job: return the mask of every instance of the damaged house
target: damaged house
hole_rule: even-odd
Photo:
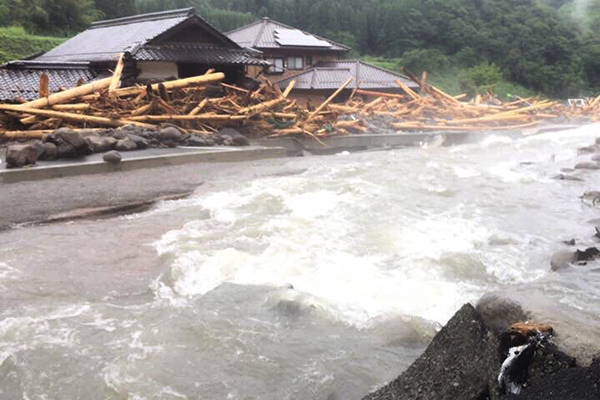
[[[360,61],[344,60],[345,56],[351,51],[349,47],[275,21],[265,17],[258,21],[230,32],[226,35],[242,47],[256,49],[271,66],[266,70],[255,68],[249,68],[249,76],[263,78],[277,84],[283,89],[293,80],[297,81],[290,97],[300,100],[303,104],[318,104],[344,84],[349,79],[353,79],[338,99],[345,100],[354,89],[359,89],[396,94],[404,93],[395,81],[400,81],[412,89],[418,89],[418,85],[404,75]]]
[[[155,13],[96,22],[88,29],[46,53],[23,60],[10,62],[0,67],[0,102],[15,102],[39,98],[40,76],[44,73],[48,76],[49,92],[55,92],[110,75],[122,54],[124,54],[123,87],[135,83],[187,77],[200,75],[213,68],[225,73],[227,82],[240,84],[245,78],[248,67],[264,68],[269,65],[256,50],[243,48],[213,27],[191,8]]]

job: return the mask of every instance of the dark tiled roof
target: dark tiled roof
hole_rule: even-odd
[[[268,18],[264,18],[253,23],[229,32],[227,34],[228,37],[243,47],[252,47],[258,49],[280,49],[293,48],[295,49],[302,48],[297,46],[289,47],[280,45],[276,40],[275,33],[276,29],[297,29]],[[346,52],[351,50],[349,47],[315,35],[303,31],[304,33],[324,41],[328,42],[332,45],[323,50],[336,51]],[[312,47],[310,49],[316,49]]]
[[[213,65],[233,64],[248,65],[269,65],[266,61],[252,56],[257,53],[247,50],[238,50],[220,47],[199,45],[191,43],[182,43],[180,44],[158,45],[146,45],[141,47],[133,54],[133,58],[139,61],[172,61],[198,63]]]
[[[62,89],[75,87],[78,81],[88,82],[94,80],[98,74],[94,71],[90,69],[88,63],[69,63],[65,64],[53,63],[45,64],[26,62],[10,63],[0,69],[0,101],[12,101],[16,98],[22,98],[26,100],[33,100],[39,98],[39,93],[40,77],[42,73],[47,73],[49,80],[49,89],[51,93]]]
[[[350,78],[354,79],[346,88],[353,89],[358,87],[365,90],[382,89],[399,89],[395,81],[400,80],[408,86],[412,88],[419,87],[413,81],[403,75],[359,61],[333,61],[320,63],[313,68],[282,80],[277,83],[283,88],[288,86],[291,80],[296,80],[295,90],[309,90],[322,89],[326,90],[339,88],[342,84]]]
[[[97,22],[91,25],[90,28],[55,48],[40,56],[35,60],[44,61],[116,61],[120,54],[126,52],[133,52],[139,47],[162,35],[184,22],[192,20],[201,25],[227,46],[238,48],[236,44],[195,13],[193,8],[148,14]]]

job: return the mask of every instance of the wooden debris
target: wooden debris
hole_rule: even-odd
[[[420,79],[409,72],[409,76],[422,88],[419,94],[401,81],[396,82],[402,93],[385,93],[355,88],[351,95],[339,103],[339,98],[353,79],[348,80],[314,110],[308,110],[290,97],[296,81],[292,81],[285,90],[267,82],[253,91],[222,82],[226,75],[209,69],[205,74],[194,77],[134,87],[118,88],[122,70],[118,64],[112,77],[89,83],[18,105],[0,105],[0,138],[15,139],[37,138],[61,126],[77,129],[95,127],[116,127],[132,124],[149,129],[157,129],[166,125],[176,126],[184,132],[210,135],[226,127],[238,129],[242,134],[252,137],[304,136],[323,144],[322,138],[335,135],[358,134],[379,129],[395,129],[400,133],[412,131],[459,131],[476,132],[523,129],[560,118],[600,120],[600,96],[585,100],[585,107],[563,106],[556,102],[529,98],[503,104],[488,95],[479,95],[470,101],[465,100],[466,95],[452,96],[427,83],[425,73]],[[205,85],[218,82],[225,89],[220,97],[211,97],[211,91],[205,90]],[[40,94],[45,94],[43,75],[40,81]]]

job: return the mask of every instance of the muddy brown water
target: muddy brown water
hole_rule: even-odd
[[[600,271],[594,264],[557,273],[548,271],[551,253],[569,248],[560,241],[576,238],[581,248],[594,244],[592,220],[600,218],[600,211],[583,203],[579,197],[586,190],[600,189],[598,171],[578,171],[583,182],[553,180],[552,176],[586,158],[574,150],[593,142],[600,131],[596,125],[565,132],[557,132],[516,140],[494,135],[476,143],[452,147],[432,147],[285,160],[243,180],[209,181],[186,199],[163,202],[144,212],[100,220],[82,220],[13,229],[0,234],[0,399],[307,399],[357,399],[399,374],[420,354],[437,331],[465,301],[475,302],[483,293],[498,292],[521,301],[538,321],[554,324],[563,346],[584,359],[600,344]]]

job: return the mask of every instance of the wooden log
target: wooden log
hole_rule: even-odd
[[[506,119],[508,117],[530,112],[536,110],[552,107],[556,104],[552,102],[544,101],[531,106],[508,111],[495,114],[491,115],[486,115],[482,117],[466,119],[460,119],[448,121],[449,124],[473,123],[484,122],[488,122],[498,120]]]
[[[131,124],[150,129],[156,128],[154,125],[146,124],[134,121],[122,119],[113,119],[102,117],[98,117],[79,114],[40,109],[11,105],[0,105],[0,111],[10,111],[52,118],[60,118],[67,121],[96,124],[104,126],[116,127]]]
[[[361,95],[375,97],[383,97],[400,99],[404,99],[405,97],[399,94],[396,94],[381,92],[358,89],[355,93]]]
[[[293,89],[296,83],[296,80],[292,80],[286,88],[282,94],[282,97],[287,98]]]
[[[58,111],[82,111],[87,110],[91,108],[91,105],[86,103],[81,103],[79,104],[64,104],[56,105],[52,106],[52,109]]]
[[[280,104],[286,101],[286,98],[280,96],[279,98],[262,103],[249,107],[244,108],[239,111],[240,114],[247,114],[250,116],[259,113],[263,112]]]
[[[115,91],[119,86],[121,81],[122,72],[124,68],[124,53],[122,53],[119,58],[119,60],[113,73],[108,89],[109,93],[111,93]]]
[[[247,94],[251,93],[250,92],[250,91],[239,87],[227,84],[221,82],[220,85],[227,88],[237,91]]]
[[[414,100],[418,100],[420,96],[404,83],[400,80],[395,80],[396,84],[411,98]]]
[[[45,72],[43,73],[42,73],[40,77],[39,98],[41,98],[48,97],[50,93],[49,92],[49,81],[48,76]]]
[[[529,337],[537,335],[539,333],[549,334],[553,334],[553,328],[549,325],[538,324],[530,323],[516,323],[511,325],[509,329],[510,333],[514,333]]]
[[[19,107],[37,109],[67,102],[75,98],[82,96],[104,89],[110,85],[112,78],[106,78],[100,80],[91,82],[87,84],[61,92],[58,92],[46,97],[19,105]]]
[[[361,110],[358,108],[354,107],[344,106],[337,104],[330,104],[328,107],[332,110],[337,112],[344,113],[359,113]]]
[[[188,86],[206,84],[220,81],[225,78],[225,74],[218,72],[220,73],[215,73],[170,81],[163,82],[164,87],[168,90],[179,88],[184,88]],[[114,90],[114,96],[121,97],[136,95],[146,89],[142,85]],[[159,84],[149,85],[149,87],[154,91],[158,91]]]
[[[44,129],[42,130],[38,130],[16,131],[0,131],[0,138],[4,137],[11,139],[19,139],[42,138],[44,135],[52,133],[56,130],[54,129]],[[86,131],[101,131],[104,129],[89,129],[89,127]],[[76,131],[76,132],[84,130],[84,129],[75,128],[71,130]]]
[[[202,100],[188,115],[196,115],[205,107],[209,100],[206,98]]]
[[[404,129],[428,131],[476,131],[483,132],[487,131],[508,130],[522,129],[538,125],[541,121],[535,121],[533,122],[518,125],[498,126],[492,126],[494,127],[487,126],[475,127],[470,125],[468,126],[457,126],[437,125],[433,125],[414,123],[391,123],[392,127],[399,129]]]
[[[207,114],[191,115],[147,115],[130,117],[128,120],[138,122],[142,121],[151,122],[174,121],[239,121],[247,119],[247,117],[243,115],[235,115],[221,114],[205,113]]]
[[[259,114],[263,117],[279,118],[284,119],[297,119],[298,115],[295,113],[289,113],[269,112]]]
[[[140,107],[133,111],[131,115],[134,116],[139,116],[144,114],[150,110],[152,108],[153,104],[154,103],[150,103]]]
[[[349,121],[337,121],[334,125],[335,128],[355,128],[360,126],[361,125],[361,121],[359,120],[351,120]]]
[[[304,121],[305,123],[309,121],[319,114],[320,111],[322,110],[338,96],[352,81],[352,78],[350,78],[344,83],[316,109],[316,110],[309,114],[308,118]]]

